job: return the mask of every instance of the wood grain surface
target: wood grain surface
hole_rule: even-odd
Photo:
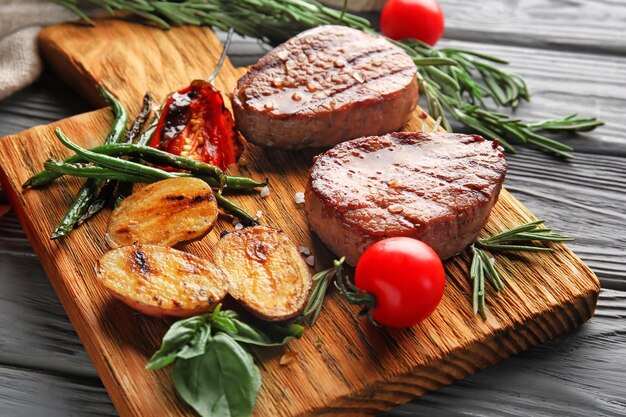
[[[603,287],[594,318],[579,330],[509,359],[452,385],[427,394],[384,415],[396,417],[414,415],[445,416],[519,415],[618,416],[626,414],[626,405],[623,400],[624,372],[626,365],[626,325],[624,320],[626,308],[626,245],[614,241],[616,236],[626,236],[626,223],[620,218],[626,199],[623,193],[615,192],[611,182],[626,178],[625,150],[626,142],[620,127],[623,123],[619,109],[626,107],[626,77],[622,83],[603,82],[607,74],[616,74],[620,68],[618,55],[569,52],[554,44],[551,50],[511,46],[519,42],[515,16],[493,16],[509,20],[508,29],[499,35],[497,45],[481,42],[466,42],[464,31],[454,42],[448,33],[441,46],[453,42],[465,47],[500,55],[506,54],[512,65],[525,76],[533,92],[533,102],[518,109],[521,114],[563,114],[573,105],[582,105],[590,97],[598,104],[584,109],[584,114],[597,116],[607,121],[607,126],[589,134],[566,136],[577,148],[577,160],[568,163],[556,161],[539,152],[523,148],[508,159],[512,164],[506,184],[525,205],[560,231],[576,230],[577,241],[570,245],[597,274]],[[0,219],[0,332],[0,370],[9,377],[0,382],[0,414],[16,417],[46,416],[51,417],[117,415],[65,313],[14,215],[10,214]],[[86,111],[90,105],[47,70],[33,85],[0,102],[0,137]],[[229,55],[237,67],[255,62],[268,47],[253,40],[235,38]],[[613,28],[621,18],[618,13],[611,13],[612,3],[601,2],[605,12],[603,23],[607,39],[613,36]],[[588,85],[589,94],[581,97],[577,92],[577,82],[569,76],[571,71],[587,75],[587,83],[597,71],[603,75]],[[595,19],[578,18],[576,25],[561,28],[576,37],[580,29],[597,24]],[[542,0],[541,8],[559,19],[560,0]],[[565,216],[553,206],[555,200],[564,204],[575,195],[576,207]],[[469,9],[464,19],[481,19],[479,12]],[[76,368],[90,369],[91,377],[75,375]],[[543,63],[527,58],[538,53],[547,58]],[[448,17],[445,24],[452,30],[458,22]],[[543,21],[536,29],[546,31],[551,22]],[[560,65],[562,55],[568,55],[568,66]],[[50,362],[59,366],[54,370],[46,371]],[[539,169],[532,168],[540,161]]]
[[[298,354],[298,361],[287,369],[277,366],[279,355],[261,358],[265,384],[257,407],[259,415],[293,415],[322,408],[340,413],[361,412],[374,413],[470,373],[500,359],[577,326],[591,315],[598,287],[593,275],[561,244],[552,257],[548,255],[529,265],[523,256],[510,262],[497,259],[509,280],[509,289],[492,307],[488,323],[482,323],[468,313],[467,257],[460,257],[447,264],[449,283],[442,307],[425,325],[401,333],[374,329],[353,317],[354,310],[335,297],[329,300],[324,317],[316,327],[308,331],[303,341],[290,345]],[[78,181],[64,181],[46,191],[21,193],[18,186],[45,158],[66,153],[54,139],[49,125],[1,141],[3,160],[26,162],[5,167],[7,186],[19,216],[43,264],[122,415],[147,415],[158,410],[186,411],[174,397],[166,373],[149,373],[142,370],[146,357],[156,347],[165,327],[161,322],[130,314],[127,308],[109,300],[95,284],[93,274],[87,267],[105,249],[100,237],[106,220],[103,216],[75,233],[70,241],[59,244],[45,240],[53,224],[62,213]],[[163,32],[138,25],[131,26],[110,21],[101,23],[94,29],[67,25],[48,29],[42,37],[45,54],[82,92],[93,99],[93,80],[101,80],[135,110],[144,91],[150,88],[157,98],[209,72],[220,50],[208,29],[181,29]],[[293,203],[293,194],[303,189],[311,153],[272,153],[273,162],[266,150],[251,148],[246,173],[273,177],[272,197],[264,201],[249,195],[239,201],[251,211],[261,208],[272,225],[285,229],[296,241],[315,248],[318,262],[328,265],[330,257],[319,242],[312,241],[303,211]],[[111,118],[105,109],[60,122],[66,132],[84,145],[92,146],[100,141]],[[530,219],[530,215],[505,191],[487,228],[492,232]],[[241,71],[226,65],[216,85],[229,92]],[[210,242],[216,234],[201,243],[189,246],[190,251],[210,256]],[[539,277],[559,275],[559,282],[547,288]],[[140,393],[145,390],[164,394],[149,402]],[[206,55],[178,56],[187,50],[206,50]],[[421,128],[421,120],[416,113],[411,128]],[[128,53],[123,65],[119,65],[121,52]],[[290,213],[291,220],[280,216],[281,212]],[[101,132],[86,137],[85,132]],[[112,39],[125,39],[119,45]],[[306,374],[316,374],[314,381]]]
[[[578,52],[582,51],[606,54],[624,55],[626,48],[626,3],[619,0],[596,0],[592,1],[574,0],[544,0],[467,2],[454,0],[441,0],[440,4],[445,13],[446,25],[445,36],[452,39],[460,39],[478,41],[484,43],[531,46],[537,48],[568,50]]]

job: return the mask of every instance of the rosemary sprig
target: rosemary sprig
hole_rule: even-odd
[[[525,81],[520,75],[501,69],[498,65],[508,64],[505,60],[478,52],[454,48],[438,49],[416,40],[404,40],[395,43],[404,49],[418,66],[418,80],[425,97],[430,115],[436,119],[441,117],[441,126],[448,131],[452,130],[448,117],[453,118],[491,139],[499,141],[506,150],[514,152],[512,141],[530,145],[550,153],[569,158],[573,149],[569,146],[546,136],[543,132],[579,132],[590,131],[604,123],[594,118],[580,118],[575,115],[531,123],[516,119],[507,114],[491,110],[484,101],[491,98],[498,107],[515,109],[521,102],[530,100],[530,94]],[[374,31],[368,20],[352,14],[326,7],[313,0],[183,0],[175,2],[164,0],[90,0],[89,2],[110,12],[121,11],[136,15],[165,29],[181,25],[204,25],[226,30],[232,28],[241,35],[254,37],[275,45],[286,40],[307,29],[326,24],[343,25],[369,32]],[[90,21],[81,9],[77,0],[51,0],[77,13],[81,18]]]
[[[351,304],[362,306],[359,316],[367,315],[370,320],[373,324],[378,325],[368,313],[376,307],[376,300],[374,295],[357,288],[349,277],[343,274],[343,267],[345,260],[345,256],[337,260],[333,260],[333,267],[319,272],[313,276],[312,280],[314,281],[315,285],[308,302],[304,310],[299,319],[300,322],[305,322],[312,326],[317,319],[321,311],[326,294],[330,285],[333,281],[337,289],[345,298]]]
[[[314,283],[314,287],[312,291],[308,302],[300,318],[300,322],[305,322],[312,326],[316,321],[319,315],[327,292],[330,284],[336,276],[341,276],[345,257],[343,257],[338,260],[333,260],[333,267],[326,269],[315,274],[312,278]]]
[[[485,250],[493,251],[512,250],[518,251],[551,252],[552,248],[519,244],[515,242],[544,241],[552,241],[559,242],[575,240],[568,236],[556,233],[550,229],[541,227],[546,220],[539,220],[518,226],[490,237],[477,240],[471,247],[473,257],[470,269],[470,276],[473,282],[473,310],[475,315],[480,314],[482,318],[486,320],[485,293],[485,279],[491,282],[496,292],[503,291],[505,284],[495,267],[495,259],[488,256]]]

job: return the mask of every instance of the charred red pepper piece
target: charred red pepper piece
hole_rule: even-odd
[[[225,106],[222,95],[211,83],[201,80],[195,80],[186,88],[172,94],[166,102],[153,136],[150,142],[150,146],[176,155],[185,156],[200,161],[212,164],[224,170],[230,164],[236,162],[243,150],[243,142],[235,127],[234,119],[229,111]]]

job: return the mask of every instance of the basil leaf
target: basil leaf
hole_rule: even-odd
[[[162,344],[159,350],[152,355],[145,369],[154,370],[162,368],[172,363],[177,357],[180,352],[186,352],[185,357],[189,358],[191,354],[203,354],[206,343],[206,339],[196,336],[198,332],[210,334],[210,326],[206,321],[207,315],[200,315],[175,322],[166,333],[163,338]],[[204,327],[209,327],[208,329],[203,331]]]
[[[231,317],[230,317],[225,314],[219,314],[211,318],[212,322],[216,328],[225,332],[231,334],[237,333],[237,328]]]
[[[251,356],[235,340],[226,333],[219,332],[214,336],[208,339],[205,354],[188,359],[179,359],[176,363],[172,376],[175,388],[180,397],[196,410],[201,417],[250,417],[261,385],[260,373]]]
[[[261,346],[280,346],[285,344],[290,340],[301,337],[304,331],[302,326],[294,324],[284,325],[280,325],[272,323],[261,323],[263,322],[254,323],[254,326],[235,319],[234,322],[237,329],[237,333],[230,336],[239,342]]]
[[[235,340],[244,343],[262,346],[280,346],[286,344],[289,340],[301,337],[304,331],[304,327],[294,324],[285,325],[272,323],[251,317],[247,317],[245,322],[239,319],[237,313],[230,311],[221,312],[213,320],[214,326],[220,330],[228,334]]]
[[[176,356],[182,359],[189,359],[193,357],[201,355],[205,353],[207,343],[211,335],[211,325],[207,322],[197,330],[190,341],[179,350]]]

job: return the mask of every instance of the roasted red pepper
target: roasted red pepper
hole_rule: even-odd
[[[243,142],[235,127],[234,119],[229,111],[225,106],[222,95],[211,83],[201,80],[195,80],[188,87],[172,94],[166,102],[149,145],[155,148],[177,155],[184,156],[200,161],[212,164],[222,169],[237,161],[243,150]]]

